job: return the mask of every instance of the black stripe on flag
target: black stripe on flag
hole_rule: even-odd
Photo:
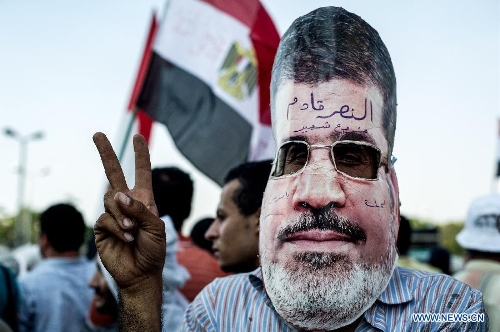
[[[179,151],[201,171],[222,186],[224,177],[230,169],[246,161],[249,153],[252,126],[242,116],[216,96],[208,85],[198,78],[166,61],[154,53],[151,62],[145,83],[137,103],[138,107],[146,112],[156,121],[166,125]]]

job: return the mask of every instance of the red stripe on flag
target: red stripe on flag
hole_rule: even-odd
[[[228,14],[241,22],[251,28],[256,20],[259,11],[261,6],[260,2],[257,0],[202,0],[200,1],[205,2],[215,7],[219,10]]]
[[[128,106],[128,110],[133,110],[143,86],[149,66],[150,61],[152,56],[152,51],[154,39],[158,28],[158,24],[155,13],[153,13],[150,27],[146,43],[144,49],[142,58],[137,75],[135,83]]]
[[[272,20],[262,5],[261,4],[256,19],[251,32],[251,38],[257,58],[258,66],[259,106],[259,120],[262,124],[271,125],[270,98],[270,91],[271,73],[275,55],[279,44],[280,38]]]
[[[147,39],[145,44],[141,61],[128,106],[128,110],[131,111],[134,109],[146,77],[152,55],[152,50],[155,36],[158,29],[158,22],[156,17],[156,13],[153,13]],[[138,123],[138,133],[142,135],[146,140],[147,143],[149,144],[153,121],[144,111],[138,110],[136,115]]]
[[[138,134],[141,134],[145,139],[149,146],[149,142],[152,128],[153,121],[144,111],[140,110],[137,112],[138,128]]]

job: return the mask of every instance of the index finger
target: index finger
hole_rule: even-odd
[[[107,178],[109,182],[112,189],[118,191],[123,191],[128,189],[123,171],[116,155],[110,143],[105,134],[98,132],[93,135],[93,140],[98,150],[105,172]]]
[[[152,186],[151,167],[150,156],[148,147],[147,143],[145,139],[142,135],[136,134],[133,138],[134,149],[135,155],[135,184],[134,188],[140,188],[147,189],[152,191]]]

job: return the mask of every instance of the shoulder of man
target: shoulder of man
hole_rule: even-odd
[[[387,304],[398,304],[399,309],[392,309],[396,311],[402,311],[398,315],[405,318],[408,325],[415,326],[419,329],[429,325],[441,328],[445,327],[450,328],[454,326],[461,330],[467,325],[467,330],[483,331],[488,323],[488,318],[485,312],[483,297],[481,292],[470,286],[447,275],[415,270],[406,268],[397,267],[394,274],[395,278],[391,281],[387,291],[381,296],[381,300]],[[424,314],[438,314],[429,318]],[[421,319],[425,317],[430,319]]]
[[[11,290],[13,295],[17,297],[19,296],[18,293],[19,292],[18,279],[15,273],[8,267],[1,265],[0,265],[2,269],[2,274],[4,275],[5,279],[5,285],[10,287]]]
[[[411,293],[413,301],[420,304],[421,308],[434,308],[443,310],[435,310],[439,312],[451,311],[460,309],[464,309],[474,304],[482,301],[482,294],[476,289],[458,280],[447,275],[398,267],[396,271],[398,272],[402,282],[407,286]]]
[[[245,322],[248,317],[242,317],[253,311],[249,307],[259,306],[263,304],[263,287],[259,285],[262,282],[255,276],[253,272],[237,274],[215,279],[202,290],[188,307],[186,311],[183,331],[216,331],[220,330],[223,319],[234,322]],[[234,330],[234,326],[228,328]]]

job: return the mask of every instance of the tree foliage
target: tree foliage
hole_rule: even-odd
[[[440,245],[446,249],[450,252],[450,254],[461,256],[465,253],[465,250],[458,244],[456,240],[456,236],[462,229],[464,225],[463,222],[450,222],[446,224],[438,225],[438,227],[440,238]]]
[[[464,225],[464,221],[451,221],[444,224],[437,223],[429,220],[424,220],[416,218],[410,218],[410,222],[413,229],[422,229],[437,228],[439,236],[437,245],[438,245],[446,249],[453,255],[461,256],[464,254],[464,250],[456,241],[456,236],[462,229]]]
[[[18,215],[8,216],[2,215],[0,218],[0,244],[12,248],[17,245],[16,240],[16,222],[18,222]],[[30,239],[29,239],[31,243],[37,243],[39,235],[39,222],[40,212],[27,209],[24,211],[29,222],[30,232]]]

